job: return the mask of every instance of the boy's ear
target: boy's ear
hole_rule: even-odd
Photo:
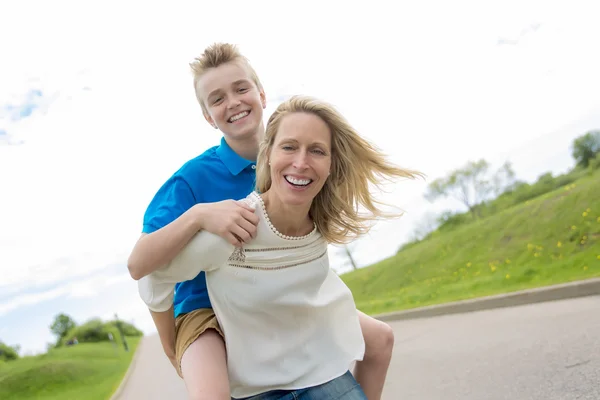
[[[214,122],[214,121],[210,115],[204,112],[203,113],[203,114],[206,120],[213,128],[218,129],[218,128]]]
[[[260,92],[260,96],[261,102],[263,109],[266,109],[266,96],[264,90],[261,90]]]

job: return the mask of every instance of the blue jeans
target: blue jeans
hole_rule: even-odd
[[[328,382],[320,385],[302,389],[291,390],[275,390],[260,394],[247,398],[237,400],[339,400],[367,400],[367,399],[361,387],[356,381],[349,370],[343,375]]]

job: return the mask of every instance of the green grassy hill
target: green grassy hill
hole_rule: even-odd
[[[44,355],[25,357],[14,361],[0,362],[0,399],[7,400],[76,400],[82,399],[91,400],[104,400],[109,399],[111,395],[117,388],[127,370],[141,337],[131,337],[127,339],[130,351],[126,353],[121,344],[116,348],[110,342],[88,343],[82,343],[75,346],[53,349]]]
[[[596,171],[558,189],[448,231],[442,229],[433,233],[425,240],[407,247],[396,255],[372,266],[342,275],[343,279],[353,292],[358,308],[364,312],[374,314],[466,299],[600,276],[600,171]]]

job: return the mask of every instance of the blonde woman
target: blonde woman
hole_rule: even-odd
[[[278,399],[366,399],[365,395],[349,371],[350,363],[363,357],[364,341],[351,291],[328,265],[327,244],[345,243],[367,232],[374,220],[385,215],[370,192],[370,184],[378,185],[383,180],[417,177],[419,173],[394,166],[373,146],[361,137],[331,105],[313,98],[297,96],[281,104],[270,118],[258,154],[256,190],[243,200],[255,209],[259,220],[255,239],[240,248],[206,231],[199,232],[168,265],[139,280],[140,295],[153,312],[168,311],[172,304],[174,284],[194,278],[201,271],[206,271],[207,287],[227,350],[227,361],[232,397],[239,399],[265,400]],[[194,398],[194,384],[186,381],[190,397]]]

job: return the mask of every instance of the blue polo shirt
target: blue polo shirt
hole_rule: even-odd
[[[223,137],[220,145],[210,148],[197,157],[187,162],[165,182],[155,195],[145,213],[143,221],[143,232],[149,234],[171,223],[195,204],[216,202],[231,199],[243,199],[255,188],[255,163],[241,157],[230,148]],[[207,291],[205,273],[201,272],[192,280],[176,284],[174,299],[174,310],[175,316],[202,308],[211,308],[211,303]]]

